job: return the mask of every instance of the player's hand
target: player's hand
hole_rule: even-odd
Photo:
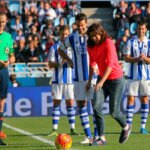
[[[10,63],[8,62],[10,61],[1,61],[0,59],[0,67],[8,67]]]
[[[0,67],[4,67],[5,65],[4,61],[1,61],[0,59]]]
[[[68,61],[68,62],[71,68],[74,68],[74,65],[71,59],[69,60]]]
[[[85,87],[87,92],[90,90],[91,86],[91,81],[88,81]]]

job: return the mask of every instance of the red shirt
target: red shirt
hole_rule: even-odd
[[[107,79],[109,79],[110,80],[119,78],[123,76],[123,71],[120,65],[119,64],[117,55],[115,46],[112,40],[108,38],[100,45],[96,45],[92,47],[88,47],[88,49],[90,60],[90,64],[92,67],[93,62],[96,62],[98,66],[100,72],[99,74],[101,78],[104,74],[106,70],[106,69],[108,66],[112,68],[112,72],[110,74]]]

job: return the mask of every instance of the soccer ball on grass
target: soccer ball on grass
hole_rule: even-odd
[[[72,139],[68,134],[62,133],[64,134],[58,134],[58,135],[55,140],[55,145],[58,150],[69,150],[71,148],[72,144]]]

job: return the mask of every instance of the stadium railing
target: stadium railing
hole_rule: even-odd
[[[28,77],[41,78],[41,77],[43,78],[52,77],[53,71],[54,70],[49,69],[48,63],[46,62],[38,62],[36,63],[15,63],[10,65],[8,69],[9,69],[9,73],[12,74],[16,74],[16,77]]]

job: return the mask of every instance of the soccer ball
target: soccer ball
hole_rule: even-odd
[[[72,139],[68,134],[62,133],[64,134],[58,134],[58,135],[55,140],[55,145],[58,150],[69,150],[71,148],[72,144]]]

